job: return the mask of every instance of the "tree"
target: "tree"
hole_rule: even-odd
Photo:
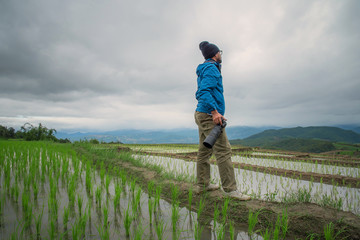
[[[5,138],[7,130],[7,128],[1,125],[0,126],[0,136],[1,138]]]
[[[9,128],[8,128],[4,126],[0,125],[0,137],[3,138],[7,138],[5,139],[11,138],[15,138],[15,129],[11,127]]]
[[[51,141],[63,143],[68,143],[72,142],[68,139],[56,139],[55,135],[57,131],[54,129],[50,129],[39,123],[38,127],[36,127],[29,123],[25,123],[20,129],[19,131],[15,131],[15,129],[11,127],[10,128],[0,125],[0,138],[3,138],[7,139],[12,138],[23,139],[29,141],[49,140]]]
[[[47,140],[58,141],[58,139],[53,135],[57,132],[56,131],[55,129],[49,129],[40,123],[38,127],[34,127],[33,125],[29,123],[25,123],[21,128],[23,138],[28,141],[37,140],[35,141],[43,140]]]

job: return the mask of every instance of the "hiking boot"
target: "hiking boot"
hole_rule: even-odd
[[[220,187],[220,186],[216,184],[211,184],[211,183],[204,189],[207,191],[214,191],[219,189]]]
[[[225,191],[225,196],[236,199],[243,201],[246,201],[251,199],[251,197],[245,194],[243,194],[238,190],[234,190],[236,191],[226,192]]]

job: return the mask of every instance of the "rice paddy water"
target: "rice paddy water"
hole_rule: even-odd
[[[235,168],[235,174],[237,185],[243,192],[250,195],[254,198],[263,200],[283,202],[313,202],[322,205],[331,206],[344,211],[350,211],[356,214],[360,215],[360,189],[347,186],[346,187],[296,179],[242,169]],[[144,155],[134,155],[134,157],[143,161],[144,165],[153,165],[163,167],[163,171],[173,175],[175,178],[195,183],[196,179],[196,163],[180,159],[160,156]],[[211,165],[211,180],[215,183],[220,183],[220,179],[219,172],[216,165]],[[308,198],[302,199],[306,194]]]
[[[147,193],[140,188],[135,179],[128,176],[125,171],[118,170],[109,172],[102,163],[99,170],[84,157],[80,158],[69,144],[58,144],[42,142],[0,141],[0,235],[2,239],[221,239],[225,234],[225,219],[221,219],[216,226],[216,218],[212,224],[202,222],[198,217],[202,212],[204,201],[198,202],[198,212],[190,211],[192,203],[192,190],[189,196],[189,209],[185,206],[180,206],[178,200],[179,192],[177,187],[173,186],[171,203],[161,199],[161,188],[149,182]],[[248,236],[247,232],[237,229],[231,226],[233,239]]]

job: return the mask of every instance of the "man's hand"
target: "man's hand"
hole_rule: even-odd
[[[220,113],[219,114],[217,110],[215,110],[211,112],[213,121],[215,124],[219,124],[222,125],[222,121],[223,119],[226,120],[228,119],[224,118]]]

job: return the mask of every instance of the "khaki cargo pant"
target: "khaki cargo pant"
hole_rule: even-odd
[[[207,148],[202,144],[205,139],[209,134],[215,125],[210,115],[195,111],[195,121],[198,126],[199,132],[199,149],[197,157],[197,184],[201,186],[207,186],[210,182],[210,162],[209,160],[213,152],[215,155],[220,175],[222,186],[225,192],[233,191],[237,189],[236,184],[234,170],[231,159],[231,147],[224,129],[218,138],[212,149]]]

